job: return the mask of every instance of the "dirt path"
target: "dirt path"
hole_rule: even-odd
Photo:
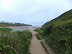
[[[41,44],[40,45],[40,40],[38,40],[34,34],[36,34],[36,32],[32,30],[31,31],[33,36],[31,41],[30,50],[31,54],[46,54]]]

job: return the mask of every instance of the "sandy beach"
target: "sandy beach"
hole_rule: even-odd
[[[30,27],[28,26],[10,26],[7,28],[16,29],[28,29]]]
[[[30,26],[9,26],[7,27],[0,27],[1,28],[6,28],[17,29],[27,29],[32,28],[36,29],[40,27]]]

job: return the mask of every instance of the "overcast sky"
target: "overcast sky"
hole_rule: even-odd
[[[60,15],[65,12],[71,9],[72,9],[72,0],[0,0],[0,21],[13,22],[18,22],[22,23],[35,25],[40,26],[47,22],[48,21],[49,21]]]

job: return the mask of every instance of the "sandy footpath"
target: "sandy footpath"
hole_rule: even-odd
[[[46,53],[43,48],[40,42],[40,40],[38,40],[34,34],[36,34],[36,32],[32,30],[31,31],[33,36],[31,41],[30,50],[31,54],[46,54]]]

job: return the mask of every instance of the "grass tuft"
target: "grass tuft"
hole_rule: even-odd
[[[46,53],[49,54],[49,53],[44,45],[42,41],[41,40],[41,45],[42,45]]]
[[[35,34],[38,40],[42,40],[41,39],[38,34]]]

